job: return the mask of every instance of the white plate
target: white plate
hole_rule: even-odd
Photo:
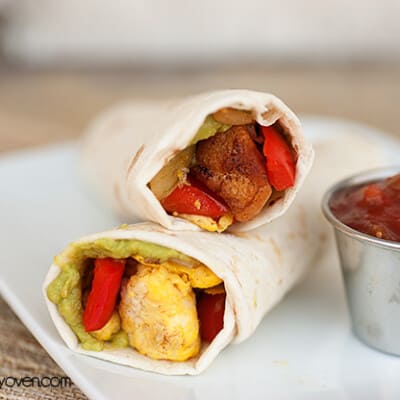
[[[89,397],[95,399],[217,399],[269,398],[274,399],[396,399],[400,398],[400,359],[377,352],[358,342],[351,334],[341,279],[336,258],[327,258],[321,261],[313,273],[267,316],[253,336],[243,344],[228,346],[206,372],[196,377],[168,377],[115,365],[72,353],[64,344],[53,326],[41,295],[41,284],[52,259],[68,242],[85,234],[119,225],[119,221],[109,212],[103,209],[85,192],[77,173],[77,148],[75,144],[65,144],[6,156],[0,159],[0,182],[1,186],[0,207],[0,292],[26,325],[54,359]],[[391,154],[390,158],[395,163],[400,150],[400,144],[367,127],[339,120],[315,118],[306,118],[304,122],[305,131],[313,137],[332,136],[338,131],[361,132],[376,137]]]

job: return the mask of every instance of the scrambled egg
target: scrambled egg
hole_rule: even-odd
[[[198,262],[187,266],[170,260],[161,264],[136,254],[135,258],[139,263],[136,274],[130,277],[129,282],[122,288],[119,310],[122,328],[128,334],[129,344],[139,352],[154,359],[162,359],[176,361],[184,361],[198,354],[200,347],[200,337],[195,295],[192,288],[206,289],[216,287],[218,292],[223,285],[222,280],[204,265]]]
[[[120,319],[119,315],[117,311],[114,311],[111,317],[107,323],[100,329],[89,333],[97,339],[103,341],[108,341],[112,339],[113,335],[120,331]]]
[[[231,214],[227,214],[220,217],[218,221],[216,221],[210,217],[198,215],[173,213],[173,215],[178,216],[191,222],[195,224],[205,230],[212,232],[222,232],[226,230],[233,222],[233,217]]]
[[[197,313],[195,296],[189,280],[185,274],[181,276],[168,270],[164,265],[160,265],[156,268],[149,266],[139,265],[137,273],[131,277],[126,285],[122,290],[119,311],[122,322],[122,328],[127,332],[130,345],[143,354],[155,359],[162,359],[176,361],[184,361],[198,354],[200,346],[199,323]]]
[[[198,263],[192,266],[185,266],[176,262],[168,261],[161,264],[153,263],[148,261],[140,256],[135,256],[135,259],[140,263],[144,265],[151,266],[157,268],[161,266],[167,269],[169,272],[177,274],[180,276],[186,275],[189,280],[192,287],[201,289],[205,288],[209,288],[220,284],[223,281],[208,268],[204,264]]]
[[[207,288],[203,291],[208,294],[214,295],[218,294],[222,294],[226,292],[225,291],[224,284],[222,283],[217,286],[212,287],[208,288]]]

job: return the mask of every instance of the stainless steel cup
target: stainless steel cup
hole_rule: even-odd
[[[325,195],[322,202],[322,209],[325,216],[334,228],[337,246],[340,258],[348,303],[352,320],[353,331],[361,340],[372,347],[388,353],[400,355],[400,243],[379,239],[357,231],[345,225],[334,216],[330,208],[330,201],[337,191],[347,187],[359,185],[386,178],[400,172],[400,167],[392,167],[363,173],[342,181],[333,186]]]

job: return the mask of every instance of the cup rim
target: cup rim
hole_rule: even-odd
[[[348,226],[339,220],[332,212],[329,205],[333,195],[338,191],[349,187],[364,184],[378,180],[384,179],[393,175],[400,173],[400,165],[373,169],[361,172],[339,181],[328,189],[323,196],[321,205],[322,211],[325,217],[331,224],[334,228],[355,239],[380,247],[393,250],[400,251],[400,242],[397,242],[378,238],[356,230]]]

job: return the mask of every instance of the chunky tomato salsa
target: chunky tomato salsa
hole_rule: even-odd
[[[382,239],[400,242],[400,173],[384,180],[344,189],[334,194],[330,202],[330,207],[334,215],[343,223],[360,232]]]

